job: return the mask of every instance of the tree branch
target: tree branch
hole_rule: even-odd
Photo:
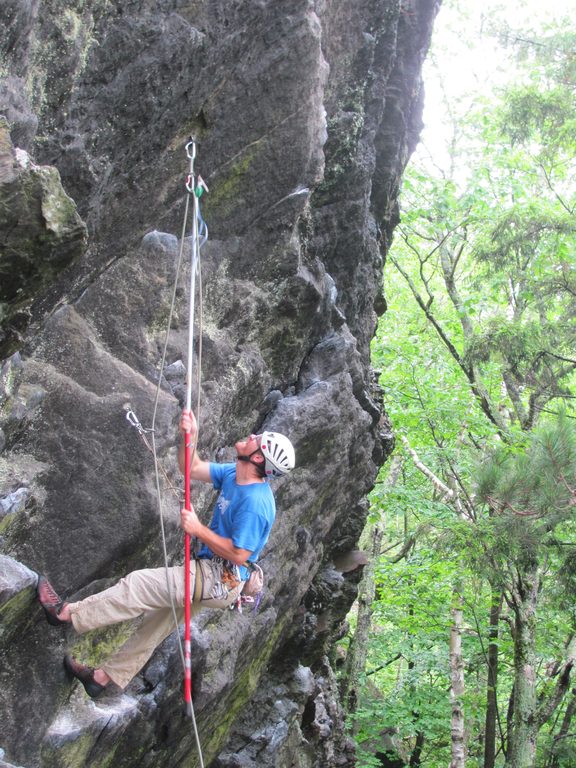
[[[554,195],[560,204],[567,212],[570,216],[574,216],[574,209],[569,206],[557,192],[555,188],[553,187],[551,179],[547,170],[542,162],[538,162],[539,166],[543,173],[547,184],[549,189]]]
[[[383,664],[372,670],[366,673],[366,678],[380,671],[401,658],[402,658],[402,654],[400,652]]]
[[[528,416],[522,402],[518,388],[515,381],[513,380],[511,372],[503,369],[502,376],[508,394],[512,403],[515,412],[522,429],[529,428],[528,423]]]
[[[442,494],[441,503],[448,503],[455,508],[459,515],[463,517],[470,517],[469,511],[465,510],[458,494],[455,490],[450,488],[427,467],[419,458],[416,452],[410,445],[406,437],[402,435],[402,441],[410,455],[416,467],[432,484],[435,489]]]
[[[576,662],[576,636],[572,636],[567,645],[566,660],[562,666],[556,673],[558,677],[554,690],[546,699],[542,700],[538,708],[537,717],[539,728],[548,721],[561,703],[567,691],[569,690],[572,670]]]
[[[456,348],[440,324],[430,310],[430,304],[426,304],[410,277],[400,266],[397,260],[389,254],[388,257],[407,283],[417,303],[430,323],[434,328],[451,355],[463,372],[470,384],[473,393],[486,417],[496,428],[499,435],[503,441],[508,442],[508,431],[507,426],[500,417],[497,410],[493,408],[490,399],[481,382],[474,367],[467,366]]]
[[[388,257],[407,283],[416,301],[424,313],[426,317],[433,326],[454,359],[466,374],[468,375],[466,368],[462,359],[456,348],[450,340],[440,324],[429,310],[429,306],[424,301],[410,277],[400,266],[397,260],[393,257],[389,255]]]

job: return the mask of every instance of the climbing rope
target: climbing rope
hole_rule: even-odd
[[[196,391],[197,395],[195,413],[199,432],[200,422],[203,312],[201,271],[200,266],[200,249],[208,239],[208,230],[200,212],[199,197],[208,189],[199,175],[196,183],[194,168],[196,145],[194,140],[190,139],[185,148],[189,164],[189,171],[185,184],[187,192],[179,251],[154,403],[151,429],[145,430],[131,409],[127,410],[126,418],[132,426],[136,427],[145,444],[153,454],[154,461],[156,496],[157,496],[166,579],[175,627],[179,626],[179,619],[168,573],[169,564],[160,474],[164,476],[170,489],[175,492],[180,503],[183,498],[170,481],[167,473],[159,461],[155,438],[156,422],[162,381],[164,374],[170,332],[183,260],[191,197],[193,204],[189,306],[189,326],[186,389],[186,409],[191,410],[192,396],[195,315],[196,311],[196,292],[198,288],[198,353]],[[186,533],[184,538],[185,558],[184,568],[185,578],[185,602],[184,606],[185,638],[183,647],[179,632],[177,635],[179,651],[184,674],[185,700],[187,714],[191,717],[200,763],[200,768],[204,768],[202,752],[191,695],[190,574],[190,536]],[[191,508],[190,491],[190,462],[196,449],[196,443],[190,440],[190,432],[185,435],[185,463],[184,500],[185,508]]]

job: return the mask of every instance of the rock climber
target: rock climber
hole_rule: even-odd
[[[202,546],[197,556],[191,560],[191,617],[203,607],[223,609],[235,604],[249,575],[249,564],[255,562],[268,539],[275,516],[275,500],[267,478],[284,475],[294,467],[295,455],[290,439],[279,433],[266,431],[235,443],[237,458],[235,463],[220,464],[202,461],[195,451],[190,462],[190,478],[213,484],[220,491],[209,527],[202,524],[193,508],[181,510],[181,527],[191,536],[200,539]],[[144,665],[155,649],[174,629],[174,606],[180,623],[184,612],[184,567],[170,567],[138,570],[129,574],[112,587],[78,602],[66,602],[57,593],[45,576],[38,576],[37,597],[51,625],[71,625],[80,633],[142,616],[142,623],[126,642],[102,665],[94,669],[80,663],[70,655],[65,656],[64,665],[68,673],[80,681],[91,698],[99,697],[111,682],[123,689]],[[197,424],[193,412],[184,410],[180,425],[181,433],[195,443]],[[183,439],[179,451],[179,469],[184,472],[185,451]]]

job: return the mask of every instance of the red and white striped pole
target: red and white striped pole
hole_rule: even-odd
[[[187,155],[190,161],[190,170],[186,185],[188,192],[192,195],[193,205],[192,250],[191,261],[189,304],[189,322],[188,345],[186,406],[187,411],[192,411],[192,395],[194,339],[195,296],[196,290],[196,275],[198,263],[198,201],[195,192],[194,161],[196,154],[196,145],[192,139],[186,146]],[[191,717],[192,713],[191,645],[191,579],[190,572],[191,552],[191,542],[190,535],[185,532],[184,541],[184,576],[185,580],[184,611],[185,630],[184,639],[184,695],[187,712]],[[190,470],[193,447],[193,440],[191,432],[185,432],[184,454],[185,468],[184,474],[185,494],[185,508],[191,510],[191,483]]]
[[[184,648],[184,661],[185,665],[184,674],[184,697],[188,714],[191,715],[192,690],[191,671],[191,630],[190,626],[191,616],[191,589],[190,566],[190,547],[191,543],[189,534],[185,532],[184,541],[184,548],[185,552],[184,565],[185,576],[184,617],[185,625]],[[185,508],[190,510],[190,467],[191,445],[191,432],[185,433],[185,460],[186,464],[185,475]]]

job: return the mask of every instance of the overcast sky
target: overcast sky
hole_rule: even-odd
[[[497,33],[508,25],[512,30],[534,31],[541,36],[551,21],[570,17],[576,9],[575,0],[555,0],[551,3],[540,0],[517,0],[505,2],[501,0],[483,0],[482,4],[467,0],[443,0],[436,22],[431,50],[423,71],[425,86],[424,130],[421,138],[422,144],[417,151],[417,157],[431,156],[434,162],[442,167],[445,163],[445,147],[450,138],[450,121],[446,119],[446,95],[453,115],[462,114],[476,103],[480,94],[487,94],[495,87],[517,77],[515,61],[510,51],[500,44]]]

